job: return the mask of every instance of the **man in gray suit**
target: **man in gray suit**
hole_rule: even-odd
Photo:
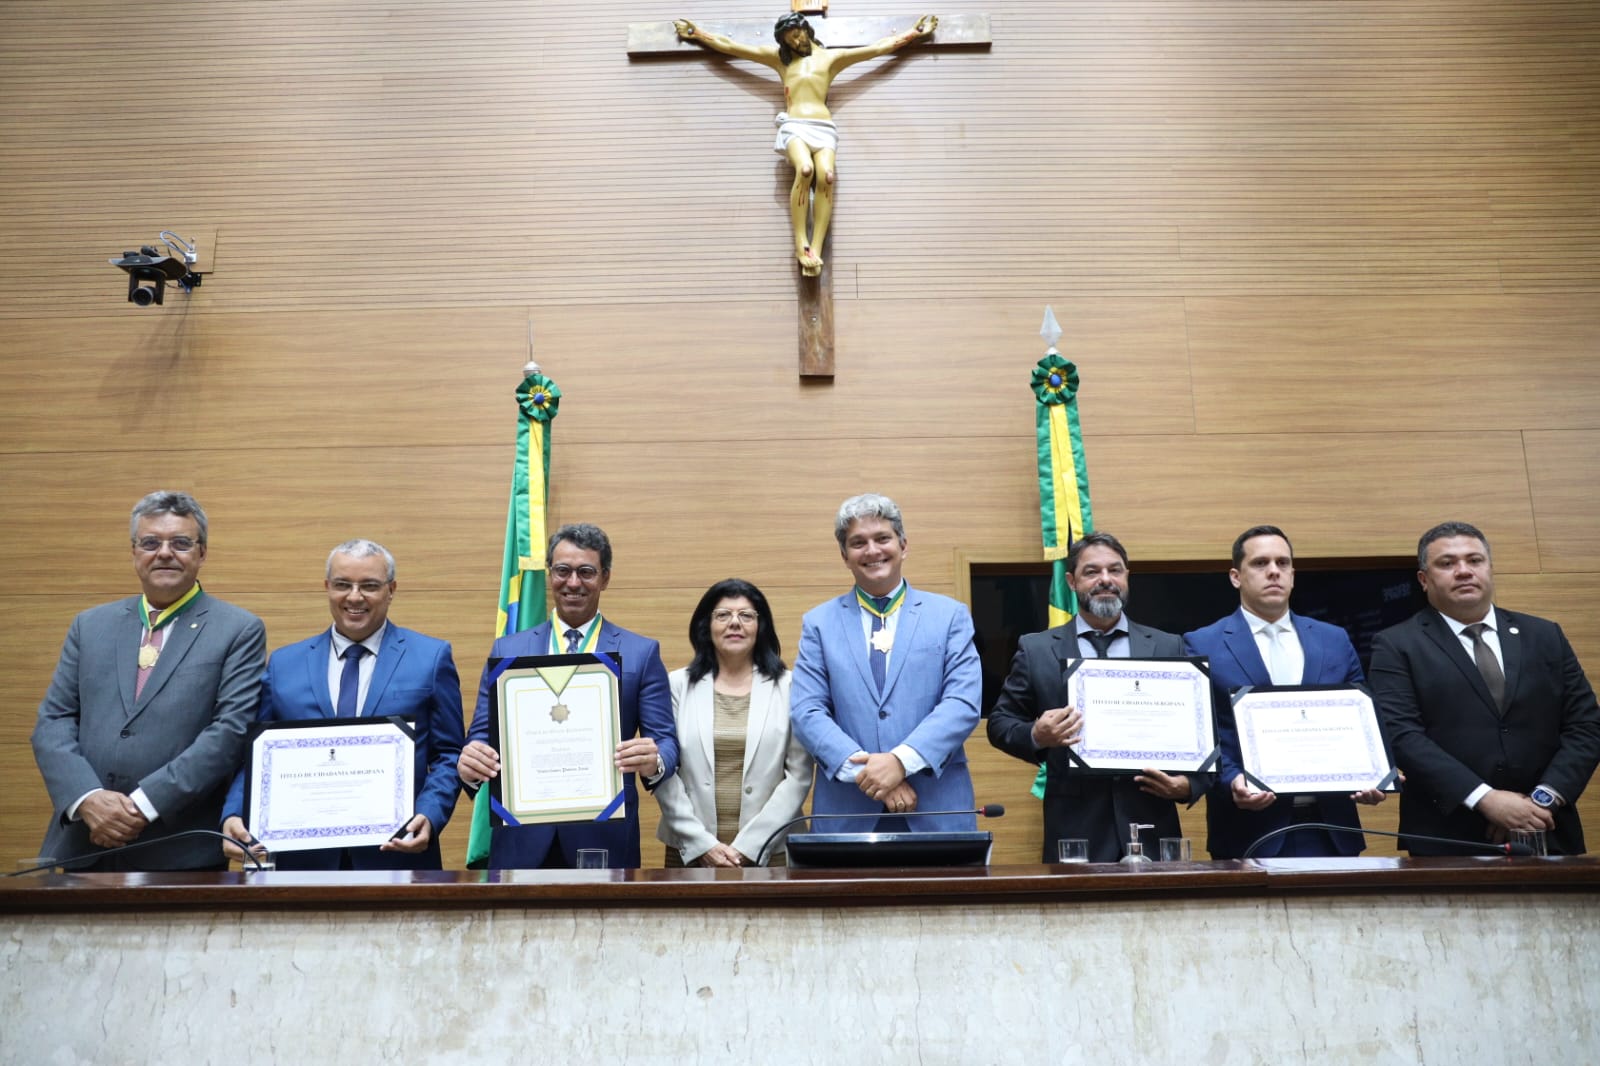
[[[1068,660],[1090,657],[1147,658],[1184,656],[1183,637],[1137,624],[1125,617],[1129,575],[1127,551],[1115,537],[1098,531],[1075,541],[1066,560],[1070,579],[1081,609],[1071,622],[1022,638],[1010,672],[986,724],[992,745],[1032,764],[1046,763],[1043,862],[1055,862],[1057,839],[1087,838],[1090,862],[1115,862],[1126,852],[1130,822],[1154,826],[1140,833],[1146,855],[1155,855],[1158,838],[1182,836],[1175,801],[1194,802],[1210,784],[1209,774],[1168,774],[1150,767],[1136,774],[1088,775],[1074,768],[1065,751],[1081,738],[1082,713],[1066,703],[1068,693],[1063,667]]]
[[[265,627],[254,615],[204,594],[196,579],[206,556],[207,519],[199,504],[186,493],[159,491],[142,498],[131,514],[132,563],[144,593],[84,611],[72,622],[50,687],[40,707],[31,745],[55,810],[40,851],[61,861],[93,855],[99,850],[171,837],[192,829],[215,830],[229,783],[242,758],[246,728],[254,718],[265,661]],[[73,865],[76,870],[163,870],[225,868],[219,840],[194,836]]]

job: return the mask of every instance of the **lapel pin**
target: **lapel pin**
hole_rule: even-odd
[[[1515,627],[1510,627],[1508,632],[1512,635],[1519,635],[1519,630]]]
[[[191,622],[190,629],[197,629],[199,624],[195,622]]]

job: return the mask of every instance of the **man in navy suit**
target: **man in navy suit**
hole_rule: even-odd
[[[806,613],[791,688],[792,731],[817,761],[812,811],[817,814],[860,814],[861,818],[830,819],[820,827],[835,831],[955,831],[976,829],[975,814],[905,818],[912,810],[971,810],[975,800],[963,744],[980,719],[981,672],[969,609],[950,598],[911,588],[901,576],[907,543],[901,512],[889,498],[868,493],[845,501],[836,515],[835,533],[843,560],[856,581],[852,590]]]
[[[388,623],[387,616],[397,587],[395,562],[389,550],[371,540],[355,539],[333,548],[326,565],[325,582],[333,624],[330,629],[274,652],[262,679],[258,722],[353,717],[376,718],[398,716],[411,722],[416,733],[414,814],[388,843],[378,846],[283,851],[277,855],[277,868],[298,870],[441,869],[440,836],[453,811],[461,787],[454,768],[464,740],[461,690],[449,643]],[[246,766],[236,776],[223,809],[222,831],[237,842],[254,842],[243,820]],[[229,846],[230,855],[240,857],[239,849]]]
[[[651,791],[677,770],[678,752],[668,679],[656,641],[628,631],[601,617],[600,599],[611,577],[612,547],[604,531],[591,524],[563,525],[550,539],[545,560],[555,603],[551,619],[533,628],[495,640],[490,659],[585,652],[610,653],[620,658],[621,742],[614,751],[614,763],[624,774],[625,818],[590,821],[500,827],[491,834],[489,868],[573,868],[579,849],[606,849],[611,867],[640,866],[637,774]],[[495,676],[487,664],[480,683],[475,713],[459,763],[460,780],[473,789],[500,772],[499,753],[489,745],[489,692]]]
[[[1430,603],[1409,620],[1379,633],[1373,645],[1372,686],[1398,765],[1408,778],[1400,802],[1400,832],[1466,840],[1502,842],[1510,830],[1545,830],[1551,854],[1580,854],[1586,849],[1576,803],[1600,761],[1600,705],[1566,637],[1556,623],[1494,606],[1491,550],[1482,532],[1467,523],[1448,522],[1427,531],[1418,543],[1419,580]],[[1401,840],[1413,856],[1472,852],[1418,840]]]
[[[1214,859],[1238,859],[1260,836],[1294,823],[1323,822],[1360,830],[1355,803],[1381,803],[1385,794],[1375,789],[1350,794],[1282,795],[1254,788],[1244,776],[1230,695],[1244,686],[1362,684],[1364,677],[1353,645],[1344,629],[1291,612],[1288,602],[1294,586],[1293,546],[1280,528],[1262,524],[1242,532],[1233,544],[1230,581],[1240,592],[1240,608],[1219,621],[1185,635],[1186,654],[1207,657],[1216,691],[1220,769],[1207,803],[1208,850]],[[1265,841],[1255,854],[1265,857],[1357,855],[1365,848],[1362,834],[1303,828]]]

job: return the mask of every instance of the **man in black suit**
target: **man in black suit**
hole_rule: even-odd
[[[1400,805],[1400,832],[1459,839],[1502,842],[1510,830],[1545,830],[1551,854],[1577,854],[1586,850],[1575,804],[1600,760],[1600,706],[1566,637],[1554,622],[1494,607],[1490,548],[1484,534],[1469,524],[1449,521],[1425,532],[1418,544],[1419,580],[1431,604],[1409,620],[1380,633],[1373,644],[1370,683],[1398,765],[1407,777]],[[1412,855],[1469,854],[1471,850],[1416,840],[1401,841]]]
[[[1114,536],[1096,532],[1075,541],[1067,558],[1069,580],[1079,600],[1080,613],[1069,623],[1023,637],[999,697],[987,720],[987,734],[992,745],[1032,764],[1046,763],[1043,862],[1055,862],[1057,839],[1087,838],[1090,862],[1116,862],[1125,853],[1130,822],[1153,825],[1140,835],[1147,855],[1155,855],[1158,838],[1182,835],[1175,801],[1194,802],[1210,784],[1209,775],[1167,774],[1155,769],[1120,775],[1088,775],[1074,768],[1065,749],[1081,739],[1082,713],[1066,704],[1068,692],[1063,669],[1065,661],[1088,657],[1141,658],[1178,657],[1185,655],[1183,637],[1134,623],[1125,616],[1129,576],[1127,552]]]

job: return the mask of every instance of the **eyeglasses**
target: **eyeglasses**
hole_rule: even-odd
[[[735,611],[727,609],[719,609],[712,612],[711,617],[712,621],[720,625],[729,625],[735,618],[744,626],[755,626],[759,620],[759,616],[756,612],[749,610],[743,610]]]
[[[589,565],[574,567],[567,564],[556,564],[549,569],[552,576],[559,581],[566,581],[575,575],[583,584],[590,584],[597,580],[601,573],[596,567]]]
[[[197,547],[198,543],[195,539],[185,536],[178,536],[164,539],[152,536],[147,536],[133,541],[134,546],[140,551],[149,554],[154,554],[160,551],[163,545],[170,547],[173,552],[179,554],[186,554],[192,551]]]
[[[385,583],[373,580],[364,581],[357,583],[342,579],[334,579],[329,582],[329,586],[332,591],[340,595],[348,595],[352,590],[357,589],[364,595],[370,596],[379,594],[383,589],[387,587]]]

